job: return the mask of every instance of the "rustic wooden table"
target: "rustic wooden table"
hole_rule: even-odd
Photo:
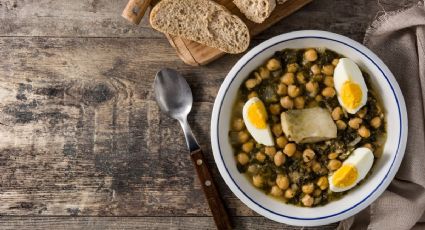
[[[85,228],[102,229],[214,229],[214,223],[194,172],[179,125],[173,120],[160,113],[153,99],[152,84],[156,71],[165,66],[178,69],[186,77],[193,89],[195,103],[189,119],[194,131],[203,147],[235,226],[241,229],[299,229],[271,221],[259,216],[244,205],[231,193],[219,175],[214,163],[209,143],[210,116],[216,93],[227,72],[241,55],[228,55],[205,67],[190,67],[181,62],[163,35],[152,30],[145,19],[140,26],[132,26],[119,16],[128,0],[39,0],[0,0],[0,219],[0,228],[39,229]],[[253,40],[252,45],[284,32],[305,29],[321,29],[340,33],[361,42],[367,27],[381,8],[374,0],[316,0],[295,14],[277,24]],[[381,0],[382,6],[389,10],[411,1]],[[325,227],[312,229],[334,229],[336,224]]]

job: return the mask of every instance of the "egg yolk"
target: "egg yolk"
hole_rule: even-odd
[[[353,165],[347,164],[345,164],[334,173],[332,177],[332,183],[335,187],[344,188],[353,185],[356,181],[358,177],[358,173],[357,169]]]
[[[346,81],[342,86],[340,91],[340,95],[341,99],[344,104],[344,106],[350,109],[354,109],[358,107],[361,103],[362,97],[362,91],[359,85],[351,81]]]
[[[263,129],[266,128],[266,124],[267,116],[266,110],[264,105],[261,101],[257,101],[248,107],[248,117],[251,123],[257,128]]]

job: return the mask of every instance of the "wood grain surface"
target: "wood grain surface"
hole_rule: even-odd
[[[195,101],[188,121],[202,146],[214,178],[229,210],[233,224],[239,229],[299,229],[274,222],[259,216],[244,205],[227,188],[215,167],[209,142],[210,115],[216,94],[226,74],[241,55],[227,55],[206,66],[193,68],[182,63],[164,36],[150,29],[145,18],[139,26],[130,25],[120,15],[128,0],[0,0],[0,217],[0,229],[61,229],[66,228],[85,229],[214,229],[214,224],[187,150],[182,132],[177,122],[160,113],[153,99],[152,86],[154,75],[162,67],[176,68],[184,75],[192,87]],[[275,35],[294,30],[319,29],[340,33],[361,42],[366,29],[378,11],[394,9],[414,1],[381,0],[381,7],[374,0],[317,0],[274,26],[254,39],[252,46]],[[336,225],[331,225],[324,229],[332,229]]]

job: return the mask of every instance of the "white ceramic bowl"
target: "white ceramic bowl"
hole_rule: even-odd
[[[218,93],[214,105],[211,123],[211,140],[215,161],[224,180],[231,190],[240,200],[257,213],[275,221],[292,225],[305,226],[323,225],[339,221],[354,215],[369,205],[382,194],[394,177],[400,165],[405,151],[407,136],[407,116],[404,99],[399,87],[393,75],[384,63],[371,51],[359,43],[344,36],[328,32],[311,30],[293,32],[274,37],[258,45],[242,57],[231,70],[225,79]],[[268,196],[254,187],[243,174],[238,172],[231,145],[228,136],[232,109],[238,89],[250,73],[262,64],[277,51],[287,48],[306,48],[309,47],[325,47],[354,60],[362,69],[369,73],[374,88],[378,93],[384,105],[387,122],[387,138],[382,157],[378,160],[370,177],[360,186],[350,192],[341,199],[320,207],[308,208],[298,207],[280,202]]]

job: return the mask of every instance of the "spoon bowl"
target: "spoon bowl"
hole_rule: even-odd
[[[161,110],[171,117],[180,120],[186,117],[189,113],[192,107],[193,99],[192,93],[190,88],[186,80],[176,71],[172,69],[164,68],[157,73],[154,82],[155,93],[155,97]]]

